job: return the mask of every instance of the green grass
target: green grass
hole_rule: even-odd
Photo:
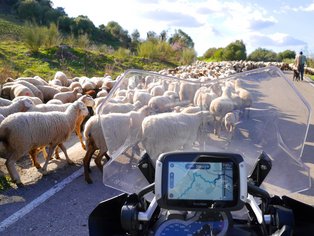
[[[70,78],[78,76],[102,76],[106,73],[115,78],[126,70],[132,68],[157,71],[163,69],[171,67],[175,67],[178,65],[166,61],[154,60],[150,60],[131,55],[126,51],[117,51],[117,53],[109,53],[102,50],[101,46],[96,46],[92,49],[84,49],[77,47],[63,47],[57,46],[47,49],[39,48],[38,52],[31,52],[30,48],[23,42],[23,32],[26,28],[26,25],[11,15],[0,14],[0,83],[3,83],[6,78],[10,77],[15,78],[23,76],[33,76],[37,75],[46,80],[52,79],[56,71],[60,70],[67,74]]]
[[[9,188],[10,188],[10,182],[11,182],[9,177],[7,176],[0,176],[0,192],[5,190]]]
[[[157,71],[165,68],[176,67],[177,65],[167,62],[146,59],[134,56],[130,56],[123,58],[93,50],[92,51],[78,48],[64,47],[55,47],[48,49],[41,49],[36,53],[32,53],[23,42],[11,40],[2,40],[0,43],[0,72],[2,77],[0,81],[3,81],[6,77],[33,76],[37,75],[46,80],[52,79],[56,71],[61,70],[70,77],[81,76],[86,76],[90,77],[95,76],[103,76],[106,72],[114,78],[127,69],[133,68],[147,70],[153,70]]]
[[[310,79],[314,81],[314,75],[307,75]]]

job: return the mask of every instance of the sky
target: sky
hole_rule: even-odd
[[[191,37],[195,45],[194,46],[198,56],[202,56],[208,48],[217,47],[226,47],[228,44],[237,40],[243,40],[248,54],[258,48],[263,48],[277,52],[281,52],[288,49],[296,52],[303,51],[306,56],[314,57],[314,33],[312,24],[314,24],[314,0],[254,0],[141,0],[115,0],[111,1],[101,0],[52,0],[53,7],[63,7],[69,17],[76,17],[79,15],[85,15],[93,22],[96,27],[102,24],[107,25],[111,20],[116,22],[131,35],[137,29],[140,33],[140,38],[145,40],[147,31],[154,31],[159,35],[162,31],[166,30],[169,38],[176,30],[180,29]]]

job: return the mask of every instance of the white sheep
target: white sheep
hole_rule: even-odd
[[[53,96],[54,99],[57,99],[63,102],[64,103],[71,103],[75,101],[76,99],[77,101],[77,94],[82,92],[80,88],[74,88],[74,90],[73,91],[65,92],[60,92],[58,93]]]
[[[193,103],[194,96],[196,92],[200,87],[200,84],[198,83],[187,82],[183,82],[180,84],[179,97],[181,102],[185,102],[186,104]]]
[[[61,71],[57,71],[54,77],[54,79],[58,79],[57,80],[61,81],[62,86],[68,86],[68,79],[66,75],[62,72]]]
[[[108,93],[106,89],[102,89],[97,93],[97,97],[105,97],[109,94]]]
[[[32,101],[34,105],[43,104],[43,102],[40,98],[36,97],[20,96],[16,97],[11,101],[14,102],[15,102],[26,98]]]
[[[50,112],[54,111],[65,112],[69,106],[73,103],[67,103],[65,104],[40,104],[32,107],[27,111],[30,112]],[[79,116],[75,124],[75,128],[74,130],[79,139],[83,149],[85,150],[85,144],[84,144],[81,132],[81,126],[84,120],[87,115],[82,115],[84,116]],[[86,107],[93,107],[95,104],[94,100],[88,95],[84,95],[77,100],[83,103]]]
[[[45,104],[62,104],[60,105],[65,104],[63,102],[57,99],[52,99],[46,102],[48,103]]]
[[[48,80],[48,84],[52,86],[62,86],[62,82],[58,79],[54,79],[49,81]]]
[[[252,105],[253,100],[250,92],[242,87],[243,85],[242,86],[243,81],[239,79],[235,80],[235,90],[238,94],[242,101],[242,107],[239,109],[242,109],[244,112],[246,108],[250,108]],[[248,109],[247,118],[249,115],[249,111]]]
[[[21,84],[27,87],[33,92],[34,96],[35,96],[42,100],[43,102],[43,95],[42,93],[36,86],[29,82],[27,81],[21,80],[19,81],[15,81],[15,83]]]
[[[132,111],[127,113],[121,114],[117,113],[113,113],[102,115],[94,116],[90,118],[87,122],[85,126],[84,132],[84,136],[86,141],[86,145],[87,151],[85,156],[83,160],[84,165],[84,169],[85,179],[88,183],[93,183],[89,175],[89,167],[92,156],[94,152],[98,149],[100,150],[95,160],[96,165],[102,170],[101,158],[105,155],[107,159],[110,159],[110,156],[114,154],[121,146],[126,146],[128,147],[136,144],[140,141],[142,132],[142,123],[143,119],[151,113],[149,106],[145,106],[136,111]]]
[[[203,125],[207,126],[210,121],[211,123],[213,119],[208,111],[201,112],[196,113],[192,114],[178,113],[163,113],[149,116],[144,119],[142,123],[142,143],[144,148],[153,161],[154,164],[159,155],[164,152],[173,151],[178,150],[182,148],[186,150],[191,148],[194,142],[196,141],[201,129]]]
[[[69,88],[72,90],[74,90],[74,88],[78,87],[82,89],[83,90],[81,83],[77,81],[72,82],[69,86]]]
[[[44,98],[44,102],[46,102],[52,99],[53,99],[54,95],[60,92],[60,90],[54,87],[47,85],[38,85],[37,87],[43,94]]]
[[[152,96],[148,91],[144,90],[134,90],[133,101],[133,103],[137,103],[135,102],[140,101],[143,106],[148,104],[149,101]]]
[[[117,113],[126,113],[132,111],[137,110],[141,107],[141,103],[139,101],[134,104],[128,103],[115,103],[109,102],[103,107],[97,110],[96,114],[100,114]]]
[[[20,77],[16,79],[16,81],[20,81],[20,80],[29,82],[30,83],[36,86],[41,85],[48,85],[48,83],[44,80],[38,76],[34,76],[33,78],[31,77]]]
[[[230,135],[230,139],[232,139],[233,136],[235,131],[236,125],[240,120],[240,115],[241,111],[239,110],[234,110],[232,111],[227,113],[224,118],[224,124],[227,131]]]
[[[209,110],[213,114],[214,118],[214,133],[218,135],[218,138],[220,135],[220,131],[223,119],[227,113],[232,111],[233,109],[234,111],[234,103],[231,98],[231,88],[226,86],[223,90],[223,91],[221,96],[216,98],[211,102]]]
[[[0,107],[5,106],[11,105],[12,103],[12,101],[8,99],[2,98],[0,96]]]
[[[8,106],[6,106],[0,107],[0,114],[1,114],[5,117],[9,116],[11,114],[19,112],[23,112],[27,111],[35,105],[33,103],[30,99],[26,98],[22,98],[21,100],[14,102]]]
[[[204,87],[202,87],[198,89],[195,94],[194,99],[193,101],[195,106],[199,106],[200,107],[204,110],[209,110],[210,105],[213,99],[217,98],[217,96],[211,89]]]
[[[186,107],[179,111],[182,113],[196,113],[202,111],[201,107],[197,106],[190,106]]]
[[[73,131],[77,117],[79,114],[88,112],[85,105],[81,102],[75,102],[64,112],[57,112],[43,113],[39,112],[29,113],[16,113],[11,115],[4,119],[0,126],[0,150],[2,155],[6,160],[6,166],[13,181],[17,184],[21,184],[20,178],[15,166],[16,161],[33,150],[44,146],[48,146],[48,156],[43,167],[43,173],[46,173],[48,162],[56,146],[59,145],[66,157],[68,163],[73,163],[69,158],[67,154],[66,149],[63,144],[70,136]]]
[[[174,101],[169,97],[167,96],[154,96],[149,100],[148,105],[153,111],[154,113],[158,113],[169,112],[173,110],[173,108],[175,105]]]
[[[31,90],[29,88],[24,85],[20,84],[15,84],[11,86],[10,93],[10,98],[11,100],[18,96],[29,96],[33,97],[35,96]]]

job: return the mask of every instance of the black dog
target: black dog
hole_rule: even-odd
[[[299,70],[293,69],[293,81],[296,80],[296,81],[300,81],[300,73],[297,71]]]

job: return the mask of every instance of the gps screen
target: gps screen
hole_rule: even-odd
[[[168,200],[214,200],[231,201],[234,199],[233,192],[233,162],[184,162],[170,161],[168,164]]]

